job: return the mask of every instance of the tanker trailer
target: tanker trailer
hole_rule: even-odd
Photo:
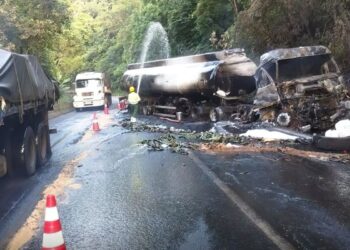
[[[49,158],[51,153],[48,118],[48,110],[53,110],[53,105],[58,96],[58,90],[54,84],[47,76],[44,72],[38,61],[34,56],[12,53],[4,50],[0,50],[0,176],[4,176],[5,174],[22,173],[28,176],[34,174],[36,168],[44,164]]]
[[[255,63],[247,57],[242,49],[232,49],[228,50],[208,53],[146,62],[143,64],[130,64],[122,79],[122,86],[126,91],[131,85],[136,88],[142,100],[141,104],[143,113],[147,115],[152,114],[165,117],[176,118],[176,113],[181,112],[184,117],[190,117],[197,119],[210,114],[210,120],[215,121],[224,118],[225,114],[231,114],[237,112],[237,107],[241,104],[252,103],[252,97],[256,88],[254,76],[257,67]]]

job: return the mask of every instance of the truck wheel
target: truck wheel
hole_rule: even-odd
[[[15,176],[16,172],[15,171],[14,160],[14,156],[13,151],[14,153],[13,146],[14,148],[13,138],[11,138],[11,134],[10,132],[5,136],[4,153],[6,160],[7,171],[7,175],[12,176],[10,177]]]
[[[51,144],[50,135],[49,129],[47,126],[47,160],[49,160],[51,158],[52,154]]]
[[[147,116],[151,115],[151,107],[149,106],[144,106],[143,105],[142,110],[143,115]]]
[[[211,110],[209,116],[210,116],[210,120],[213,122],[217,122],[223,120],[225,118],[225,114],[223,110],[221,109],[223,108],[217,107],[212,109]]]
[[[285,113],[280,113],[277,118],[276,120],[279,125],[283,127],[288,127],[290,125],[291,121],[291,117],[288,113],[284,112]]]
[[[191,114],[191,118],[194,120],[198,120],[201,116],[202,118],[202,116],[204,112],[204,108],[200,106],[196,106],[192,107]]]
[[[42,166],[47,162],[48,158],[48,139],[49,135],[47,126],[45,124],[41,123],[40,123],[38,127],[36,140],[37,144],[37,165],[38,167]]]
[[[25,130],[24,137],[23,136],[22,155],[22,167],[23,165],[25,175],[30,176],[34,174],[36,169],[36,161],[37,155],[36,151],[35,136],[32,128],[28,126]]]

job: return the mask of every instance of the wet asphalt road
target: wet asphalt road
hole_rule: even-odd
[[[58,128],[58,133],[52,136],[52,141],[54,154],[48,166],[40,170],[38,174],[28,179],[17,178],[15,182],[9,179],[1,180],[0,184],[5,188],[5,192],[0,194],[0,230],[1,242],[4,243],[24,221],[40,198],[42,189],[53,181],[66,163],[84,152],[88,155],[74,166],[74,180],[80,187],[76,189],[66,189],[63,196],[58,197],[59,211],[64,236],[68,249],[277,249],[274,236],[261,229],[249,215],[252,211],[279,236],[296,248],[305,249],[350,249],[350,166],[288,156],[283,154],[212,154],[195,152],[196,159],[185,155],[175,154],[168,151],[150,152],[139,142],[145,139],[156,138],[158,134],[142,133],[131,133],[118,126],[112,126],[117,120],[94,136],[82,139],[90,127],[92,112],[70,113],[50,121],[53,126]],[[217,182],[200,168],[201,164],[219,178],[223,185],[234,192],[238,197],[238,201],[225,193]],[[41,245],[42,232],[40,228],[35,237],[23,249],[39,249]]]

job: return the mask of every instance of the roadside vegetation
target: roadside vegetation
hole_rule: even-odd
[[[168,33],[172,56],[177,56],[205,52],[233,47],[243,47],[251,57],[258,59],[259,55],[273,48],[320,44],[330,47],[345,72],[349,68],[350,62],[350,1],[346,0],[292,0],[148,0],[52,0],[48,1],[36,0],[25,1],[17,0],[0,0],[0,47],[21,53],[29,53],[38,56],[46,70],[63,85],[69,87],[75,74],[87,70],[103,71],[110,74],[115,92],[118,92],[118,82],[128,63],[137,62],[140,55],[143,37],[149,23],[153,21],[159,21]],[[147,59],[155,59],[151,53]]]

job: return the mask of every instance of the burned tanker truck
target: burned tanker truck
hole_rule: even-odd
[[[334,126],[337,121],[349,117],[350,111],[350,102],[347,90],[339,69],[329,49],[323,46],[312,46],[308,47],[303,47],[287,49],[279,49],[268,52],[261,56],[260,63],[256,76],[257,91],[255,97],[254,104],[261,120],[275,122],[279,125],[285,127],[291,127],[305,132],[312,131],[324,131]]]
[[[217,121],[223,119],[228,115],[237,114],[246,114],[246,106],[253,103],[253,99],[256,88],[254,76],[257,68],[255,63],[247,57],[242,49],[228,50],[197,55],[145,62],[144,64],[130,64],[122,79],[122,86],[126,90],[131,86],[137,88],[142,100],[141,104],[143,113],[147,115],[151,114],[175,119],[180,111],[183,117],[190,117],[195,120],[209,117],[213,121]]]
[[[0,177],[6,174],[21,173],[28,175],[33,175],[37,167],[42,165],[47,161],[51,154],[48,118],[48,110],[52,109],[54,103],[58,97],[58,91],[57,87],[47,76],[44,72],[37,59],[33,56],[16,54],[4,50],[0,50]]]

